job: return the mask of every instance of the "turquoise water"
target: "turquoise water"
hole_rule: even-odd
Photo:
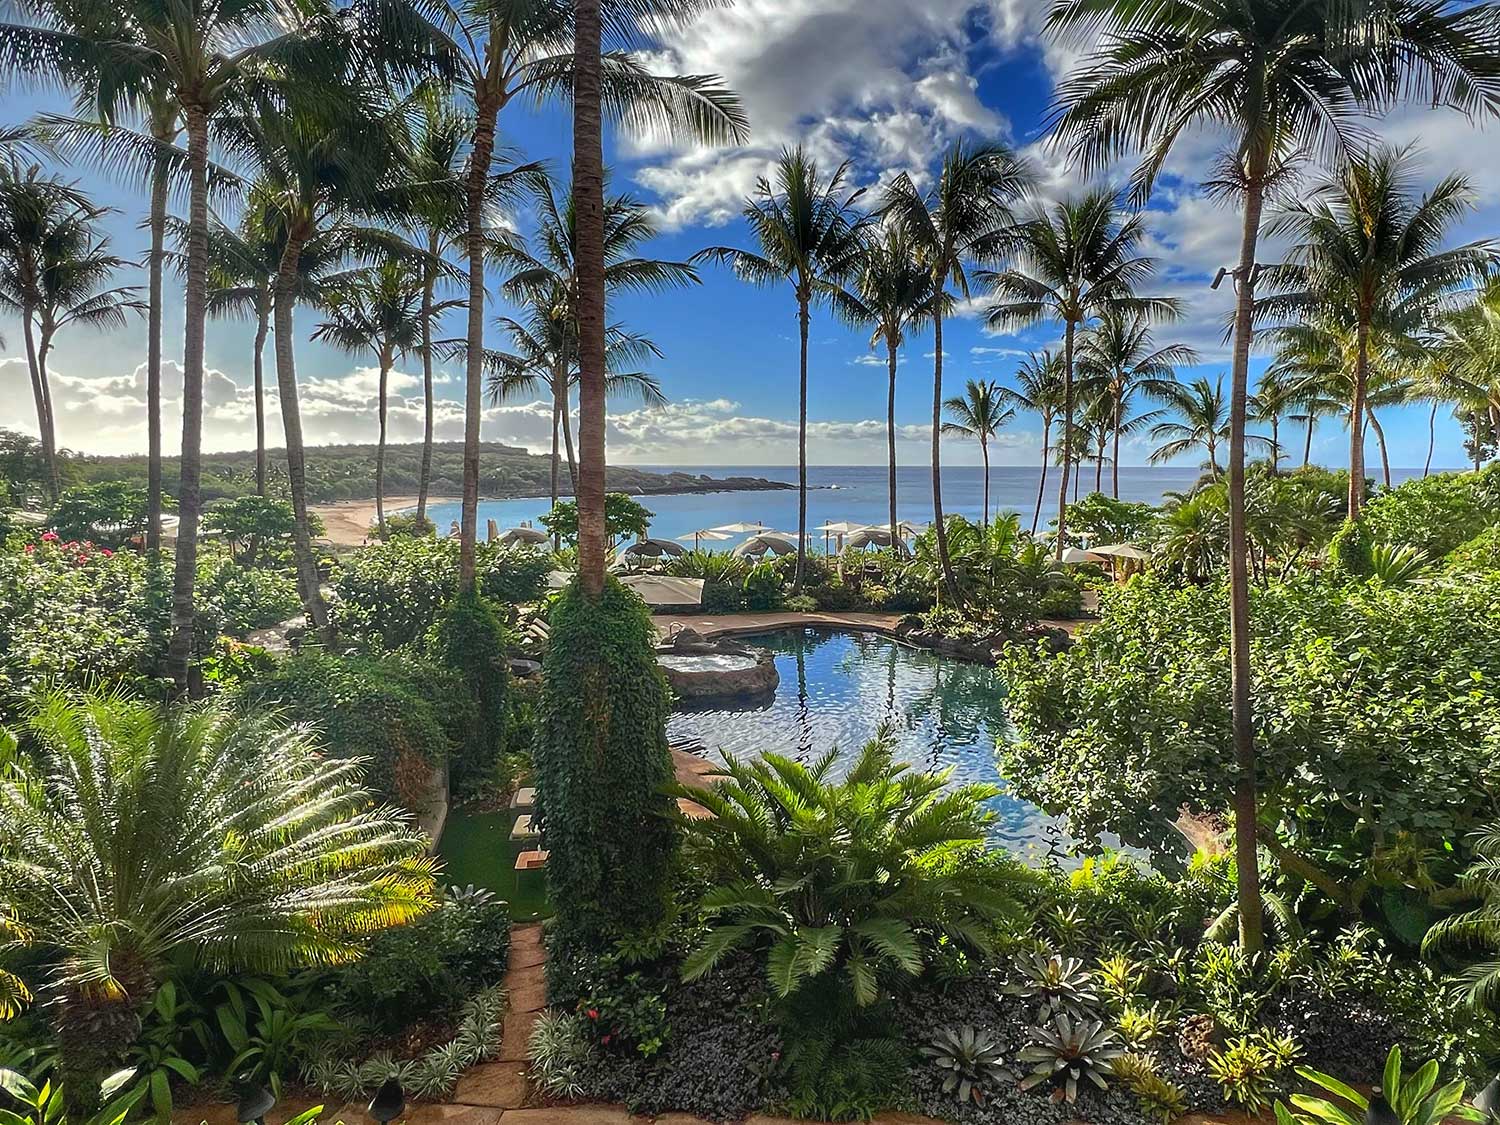
[[[740,639],[774,651],[781,682],[773,701],[755,708],[675,713],[668,724],[671,737],[700,739],[714,758],[720,751],[734,758],[748,758],[771,750],[809,762],[833,746],[856,751],[884,724],[889,724],[901,759],[928,769],[953,768],[955,781],[983,781],[1007,787],[997,767],[995,748],[998,737],[1007,729],[1002,684],[993,668],[910,647],[876,634],[807,629],[777,632]],[[1071,844],[1054,819],[1035,806],[1005,791],[988,803],[996,815],[991,838],[1035,863],[1051,855],[1062,859]]]

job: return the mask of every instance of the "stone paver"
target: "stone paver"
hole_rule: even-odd
[[[645,1125],[650,1119],[631,1115],[623,1106],[603,1104],[583,1104],[567,1106],[528,1108],[507,1111],[504,1116],[505,1125]]]
[[[539,962],[531,965],[514,967],[507,973],[505,985],[509,1010],[519,1012],[537,1012],[546,1007],[545,965]]]
[[[657,615],[652,617],[660,634],[665,638],[677,626],[690,627],[706,637],[723,636],[739,633],[755,633],[784,628],[806,627],[823,625],[880,632],[893,632],[903,614],[867,612],[830,613],[768,612],[715,615]]]
[[[525,1062],[506,1061],[483,1064],[472,1068],[461,1077],[452,1096],[454,1102],[461,1105],[513,1109],[523,1106],[528,1098],[529,1090]]]
[[[498,1061],[507,1062],[526,1062],[529,1058],[529,1038],[538,1013],[534,1011],[526,1012],[508,1011],[504,1019],[501,1045],[497,1057]]]

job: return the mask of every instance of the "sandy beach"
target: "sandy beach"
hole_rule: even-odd
[[[310,510],[321,518],[325,526],[325,539],[337,546],[360,546],[370,538],[371,530],[376,518],[376,507],[374,498],[363,500],[345,501],[310,506]],[[416,508],[417,500],[415,496],[386,497],[384,504],[387,516],[404,510]],[[457,502],[459,497],[429,496],[429,504]]]

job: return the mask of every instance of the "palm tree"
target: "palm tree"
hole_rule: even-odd
[[[952,419],[941,426],[945,435],[978,439],[981,451],[984,477],[981,528],[988,529],[990,478],[988,444],[1015,416],[1015,408],[1006,406],[996,383],[968,380],[964,396],[950,398],[943,404]]]
[[[908,174],[900,174],[887,189],[883,208],[890,220],[902,228],[916,257],[928,270],[932,279],[929,314],[935,333],[931,447],[935,540],[943,586],[953,601],[959,602],[959,591],[949,555],[941,489],[941,443],[943,362],[943,318],[955,302],[950,286],[964,299],[970,298],[969,267],[996,264],[1004,253],[1014,224],[1013,204],[1032,186],[1031,172],[1012,150],[1002,145],[971,145],[961,140],[946,155],[937,181],[928,192],[920,189]]]
[[[1500,276],[1489,278],[1471,300],[1449,311],[1439,322],[1433,352],[1445,369],[1445,393],[1453,403],[1456,415],[1473,432],[1471,448],[1477,472],[1487,436],[1491,441],[1500,436]]]
[[[1257,302],[1256,314],[1279,316],[1323,310],[1327,316],[1350,320],[1355,343],[1350,384],[1350,415],[1365,418],[1371,371],[1372,333],[1410,334],[1431,321],[1436,305],[1457,287],[1482,276],[1496,257],[1495,243],[1483,239],[1446,250],[1440,248],[1450,228],[1473,206],[1473,190],[1466,176],[1448,175],[1420,199],[1415,195],[1412,150],[1383,147],[1351,157],[1306,197],[1290,202],[1270,229],[1292,235],[1297,241],[1284,264],[1272,270],[1271,283],[1282,292]],[[1351,425],[1349,519],[1357,519],[1363,497],[1365,425]],[[1378,422],[1369,415],[1383,444]]]
[[[571,191],[564,191],[560,201],[553,181],[533,166],[520,170],[538,210],[538,228],[534,235],[535,249],[516,239],[497,242],[493,256],[512,271],[501,288],[505,295],[535,308],[544,303],[551,307],[556,329],[538,333],[558,343],[552,354],[556,362],[550,382],[553,397],[552,486],[554,504],[557,494],[559,427],[565,443],[570,478],[575,492],[578,484],[569,408],[570,371],[575,370],[577,347],[577,237],[576,212]],[[700,282],[693,264],[639,256],[638,248],[657,234],[657,227],[646,206],[628,195],[607,196],[604,207],[604,263],[606,292],[629,291],[657,293]]]
[[[1149,320],[1140,314],[1127,315],[1117,307],[1109,307],[1083,339],[1078,355],[1078,374],[1081,379],[1094,382],[1105,389],[1110,407],[1107,427],[1113,442],[1112,463],[1112,490],[1114,498],[1119,498],[1120,439],[1130,427],[1132,400],[1139,394],[1159,398],[1176,384],[1175,366],[1196,364],[1199,356],[1191,347],[1178,344],[1156,347]]]
[[[1270,427],[1269,469],[1272,475],[1278,473],[1283,456],[1283,448],[1279,435],[1281,419],[1302,403],[1305,392],[1295,377],[1285,367],[1278,367],[1274,362],[1262,376],[1248,404],[1248,419],[1268,423]]]
[[[1218,454],[1230,441],[1230,424],[1222,379],[1212,382],[1207,377],[1201,377],[1188,384],[1179,384],[1167,389],[1162,398],[1168,408],[1179,415],[1180,420],[1164,421],[1151,426],[1150,437],[1159,444],[1148,459],[1153,463],[1162,463],[1176,459],[1195,450],[1202,450],[1205,455],[1204,467],[1211,479],[1218,480],[1223,473]],[[1245,435],[1246,442],[1270,448],[1270,440],[1260,435]]]
[[[1019,366],[1016,375],[1018,386],[1014,388],[1000,387],[1000,394],[1004,401],[1016,408],[1037,414],[1042,422],[1041,470],[1036,503],[1030,534],[1035,535],[1039,524],[1051,451],[1051,429],[1064,403],[1064,381],[1061,356],[1045,348],[1041,353],[1032,352]]]
[[[798,554],[793,591],[801,591],[807,538],[806,514],[807,492],[806,444],[808,384],[808,342],[812,303],[825,298],[859,268],[863,242],[861,228],[863,220],[853,209],[859,194],[846,188],[850,165],[842,164],[825,180],[814,160],[800,147],[781,151],[773,181],[762,176],[743,213],[759,245],[759,252],[723,247],[705,249],[699,256],[728,263],[741,278],[761,286],[789,282],[796,302],[799,331],[799,475]]]
[[[66,1090],[75,1097],[98,1086],[98,1071],[117,1067],[158,987],[181,957],[218,972],[273,971],[356,959],[370,930],[403,923],[430,909],[434,883],[425,834],[391,809],[374,807],[360,780],[361,762],[324,756],[305,727],[235,715],[225,707],[162,708],[119,695],[41,695],[23,728],[38,752],[17,753],[15,739],[0,735],[0,954],[29,949],[56,1024]]]
[[[1108,311],[1131,316],[1172,319],[1180,313],[1175,299],[1138,297],[1135,288],[1155,272],[1155,259],[1136,253],[1146,233],[1143,215],[1125,215],[1113,192],[1100,189],[1051,206],[1039,205],[1014,234],[1014,267],[982,275],[997,300],[987,317],[990,325],[1004,330],[1032,324],[1046,316],[1063,322],[1063,360],[1064,388],[1062,448],[1073,450],[1077,332]],[[1071,457],[1063,458],[1059,496],[1056,549],[1059,558],[1065,547],[1067,495]]]
[[[325,341],[351,354],[373,353],[378,363],[378,439],[375,469],[375,494],[378,533],[385,535],[384,494],[384,468],[387,427],[389,374],[397,360],[422,348],[429,307],[425,302],[427,269],[395,257],[344,277],[327,289],[323,296],[323,306],[330,319],[320,324],[310,338]],[[433,315],[442,311],[442,307],[430,307]]]
[[[1257,856],[1256,760],[1253,739],[1244,468],[1245,425],[1257,247],[1266,188],[1311,146],[1346,146],[1355,110],[1383,108],[1408,95],[1476,114],[1500,106],[1500,24],[1491,5],[1462,6],[1450,0],[1393,0],[1377,5],[1353,5],[1321,0],[1201,0],[1197,3],[1140,4],[1127,0],[1056,0],[1047,20],[1049,33],[1086,39],[1097,45],[1056,91],[1058,136],[1091,175],[1128,150],[1145,150],[1135,175],[1136,197],[1143,201],[1180,136],[1204,125],[1230,130],[1233,149],[1223,179],[1242,200],[1243,222],[1239,259],[1232,273],[1236,288],[1231,381],[1229,473],[1232,726],[1238,767],[1235,796],[1240,943],[1249,953],[1260,951],[1263,935]]]

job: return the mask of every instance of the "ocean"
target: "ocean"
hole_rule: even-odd
[[[720,492],[645,496],[639,499],[653,512],[651,536],[677,540],[696,531],[737,522],[759,522],[768,529],[795,532],[797,525],[797,491]],[[831,521],[865,525],[887,522],[887,470],[880,466],[809,466],[808,525],[812,528]],[[1040,469],[1009,466],[991,469],[991,511],[1021,513],[1023,526],[1029,528],[1036,503]],[[1200,474],[1191,467],[1121,467],[1120,498],[1158,503],[1167,492],[1188,489]],[[982,469],[975,466],[951,466],[942,470],[945,511],[978,520],[983,506]],[[922,465],[897,469],[897,518],[927,524],[933,513],[930,469]],[[537,521],[549,508],[544,497],[480,501],[480,533],[491,518],[501,529]],[[796,483],[797,467],[697,466],[687,471],[718,477],[740,475]],[[429,511],[441,534],[460,516],[458,502],[431,504]],[[1058,475],[1054,469],[1048,475],[1042,507],[1041,529],[1055,516]],[[744,536],[702,544],[708,549],[732,549]],[[1093,471],[1087,470],[1082,483],[1082,494],[1093,490]],[[1111,481],[1106,470],[1105,489],[1108,493]]]

